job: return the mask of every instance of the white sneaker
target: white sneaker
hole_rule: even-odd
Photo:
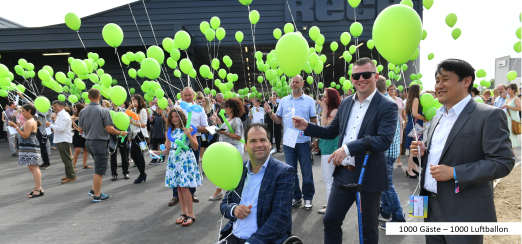
[[[305,200],[304,203],[305,201],[304,207],[307,211],[308,210],[312,209],[312,201],[310,200]]]
[[[326,207],[324,207],[319,210],[318,211],[319,214],[325,214],[326,212]]]

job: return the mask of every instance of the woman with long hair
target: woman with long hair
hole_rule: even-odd
[[[176,224],[180,224],[183,226],[188,226],[195,222],[195,217],[193,207],[192,195],[189,188],[199,187],[202,183],[202,179],[196,159],[192,149],[198,149],[198,144],[196,136],[192,135],[192,128],[186,128],[187,119],[182,110],[178,108],[173,108],[168,114],[168,131],[164,134],[166,135],[165,148],[163,155],[168,156],[167,164],[166,168],[165,185],[175,191],[177,190],[182,212],[181,216],[176,219]],[[188,143],[190,148],[185,149],[179,148],[176,142],[178,140],[184,140],[183,143]]]
[[[510,133],[510,138],[513,148],[520,147],[520,134],[513,134],[512,121],[520,123],[521,121],[519,113],[521,109],[521,104],[520,99],[517,95],[518,91],[518,86],[514,83],[512,83],[507,86],[507,93],[510,97],[506,99],[505,105],[501,108],[505,109],[508,120],[508,126]]]
[[[243,125],[241,117],[245,112],[243,104],[241,100],[237,98],[230,98],[224,102],[224,107],[226,114],[227,119],[231,127],[229,129],[225,122],[224,124],[215,114],[213,117],[213,122],[219,125],[220,129],[218,130],[220,142],[227,142],[231,144],[237,148],[239,152],[243,155],[244,149],[244,145],[240,142],[243,138],[244,130]],[[217,188],[213,195],[209,197],[209,201],[218,201],[223,197],[222,190],[223,189]],[[232,129],[233,131],[229,130]]]
[[[38,128],[38,123],[34,118],[36,111],[35,107],[30,104],[26,104],[22,107],[21,114],[24,118],[25,122],[20,126],[12,121],[8,121],[10,126],[16,129],[18,140],[18,158],[19,156],[18,164],[21,166],[27,166],[32,174],[33,175],[34,187],[31,192],[27,193],[27,197],[32,198],[40,197],[44,195],[44,192],[41,185],[41,172],[39,167],[42,163],[42,159],[40,153],[40,145],[36,136]]]
[[[146,142],[148,137],[147,124],[148,115],[146,105],[144,100],[142,96],[138,94],[134,94],[131,99],[131,104],[130,108],[136,113],[138,114],[138,121],[132,118],[130,119],[131,137],[131,157],[139,171],[140,175],[138,177],[134,182],[134,184],[138,184],[146,181],[147,176],[145,172],[145,161],[144,156],[142,151],[142,147],[146,147]],[[140,143],[142,144],[140,147]]]
[[[424,122],[426,120],[422,114],[422,107],[420,103],[420,87],[417,85],[413,85],[408,89],[408,93],[405,111],[407,117],[407,121],[405,131],[406,137],[404,145],[405,149],[409,149],[412,141],[415,140],[422,140],[422,133],[417,133],[418,139],[413,138],[413,130],[418,126],[422,127]],[[406,176],[413,178],[418,177],[419,171],[417,170],[418,160],[410,154],[408,158],[408,167],[406,171]]]
[[[73,155],[73,166],[76,170],[76,166],[79,155],[83,150],[83,167],[84,169],[88,169],[93,168],[87,164],[88,154],[87,149],[85,145],[85,139],[81,133],[79,127],[77,126],[80,112],[85,106],[81,103],[76,103],[73,107],[73,115],[71,118],[73,122],[72,124],[74,132],[73,139],[74,154]]]
[[[333,181],[333,172],[336,166],[328,162],[328,159],[333,152],[338,148],[339,135],[335,139],[320,139],[318,144],[320,149],[321,155],[321,169],[323,180],[325,184],[326,190],[326,202],[327,203],[332,185]],[[336,115],[341,101],[339,93],[336,89],[330,88],[326,88],[322,97],[319,103],[321,107],[321,126],[325,127],[329,125]],[[323,214],[326,212],[326,203],[318,212],[318,213]]]

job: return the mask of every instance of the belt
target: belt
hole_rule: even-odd
[[[348,165],[346,166],[341,166],[341,167],[346,169],[350,171],[354,171],[355,169],[356,168],[352,165]]]

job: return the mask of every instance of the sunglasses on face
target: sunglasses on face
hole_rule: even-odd
[[[359,80],[362,75],[363,79],[368,79],[374,74],[376,73],[374,72],[363,72],[359,73],[352,73],[352,79],[355,80]]]

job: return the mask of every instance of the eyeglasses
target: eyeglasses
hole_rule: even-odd
[[[362,75],[363,79],[369,79],[372,75],[376,73],[377,72],[363,72],[359,73],[352,73],[352,79],[355,80],[359,80]]]

